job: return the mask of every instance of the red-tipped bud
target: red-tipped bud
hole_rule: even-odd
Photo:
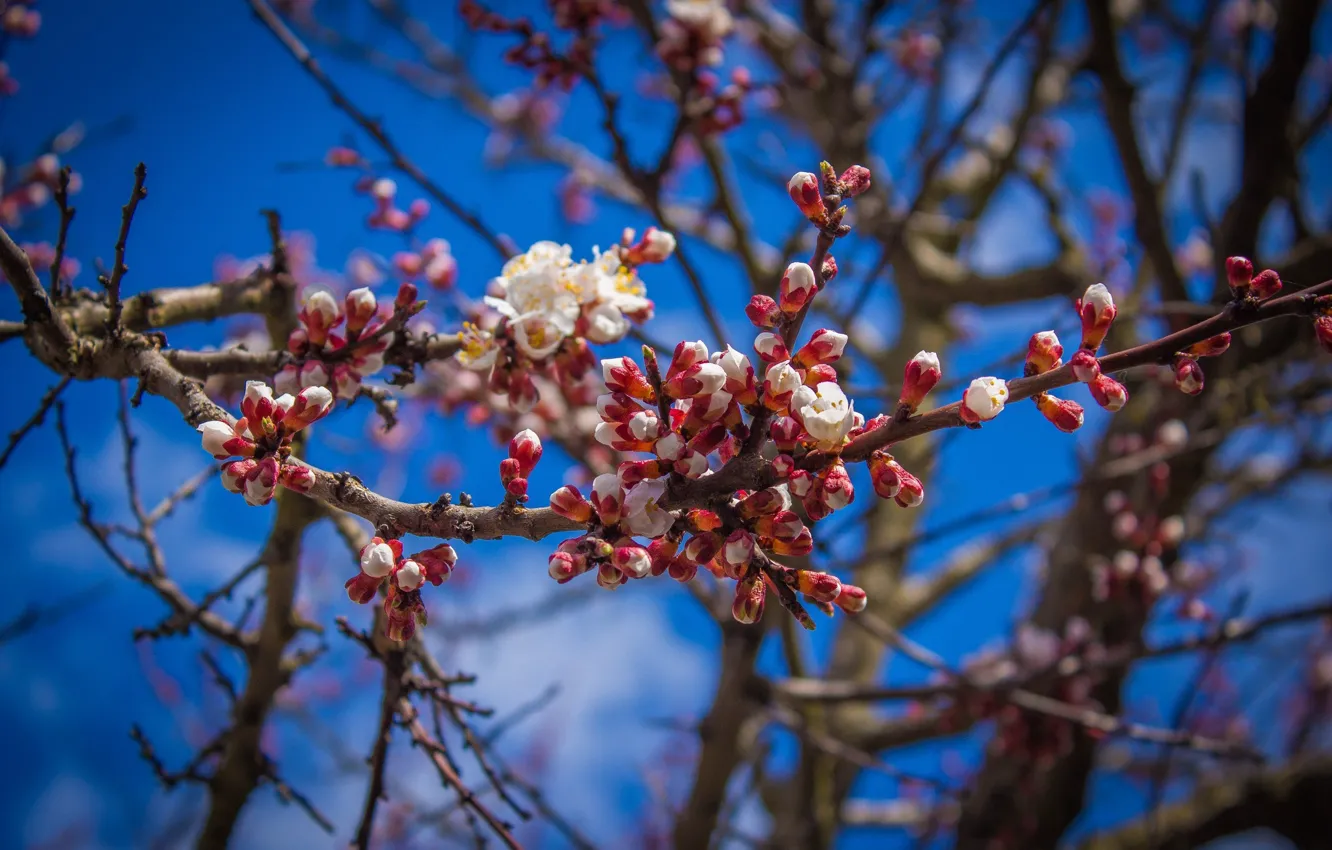
[[[822,479],[824,496],[829,508],[834,511],[838,510],[850,504],[854,498],[854,488],[849,475],[844,465],[839,462],[826,472]]]
[[[666,396],[676,399],[693,398],[718,393],[727,382],[727,375],[720,365],[705,361],[696,363],[677,373],[663,384],[663,391]]]
[[[879,497],[887,499],[894,498],[900,490],[902,485],[902,476],[905,470],[890,454],[880,449],[871,453],[868,463],[873,488]]]
[[[375,296],[366,286],[352,290],[344,299],[344,308],[347,319],[346,324],[348,333],[359,333],[370,321],[376,315],[377,303]]]
[[[542,456],[542,444],[535,432],[530,429],[524,429],[512,438],[509,445],[509,456],[518,462],[519,474],[522,478],[529,477]]]
[[[804,386],[817,389],[819,384],[828,383],[838,384],[838,375],[835,368],[828,364],[816,364],[806,369],[803,381]]]
[[[916,477],[903,469],[900,474],[901,487],[894,497],[895,502],[901,507],[906,508],[917,507],[923,503],[924,497],[923,483]]]
[[[766,595],[766,588],[761,573],[756,573],[738,581],[732,606],[732,614],[734,619],[743,624],[752,624],[761,619],[763,613]]]
[[[1103,374],[1089,385],[1090,392],[1096,402],[1107,411],[1116,412],[1122,408],[1128,401],[1128,393],[1125,386],[1108,375]]]
[[[429,581],[432,585],[437,586],[448,580],[457,562],[457,553],[450,544],[443,543],[412,556],[424,571],[425,580]]]
[[[705,343],[701,340],[692,342],[688,341],[681,341],[676,347],[664,379],[668,381],[695,364],[709,361],[709,352]]]
[[[359,573],[345,582],[344,586],[350,599],[357,604],[365,604],[374,599],[383,580],[382,576],[378,577],[370,576],[363,572]]]
[[[1093,352],[1087,349],[1080,349],[1070,358],[1070,366],[1075,378],[1084,383],[1091,383],[1101,374],[1099,361]]]
[[[1228,331],[1194,344],[1184,352],[1193,357],[1204,357],[1220,355],[1228,349],[1231,343],[1231,335]]]
[[[280,467],[278,482],[284,487],[298,493],[307,493],[315,485],[315,475],[309,467],[294,463],[286,463]]]
[[[789,453],[795,449],[803,432],[803,428],[798,421],[788,416],[780,416],[773,420],[769,429],[770,436],[779,451]]]
[[[914,412],[926,396],[941,379],[941,366],[938,356],[933,352],[919,351],[908,363],[905,369],[903,385],[898,404]]]
[[[842,195],[846,197],[854,197],[868,190],[871,184],[871,173],[868,168],[860,165],[852,165],[838,177],[837,183]]]
[[[1052,370],[1060,366],[1063,352],[1063,347],[1053,330],[1034,333],[1029,342],[1024,374],[1029,376],[1041,374]]]
[[[623,497],[623,491],[618,477],[611,473],[605,473],[596,477],[593,481],[591,502],[603,525],[610,526],[618,523],[622,515]]]
[[[1060,430],[1069,433],[1075,431],[1082,426],[1084,419],[1084,411],[1082,406],[1070,400],[1060,399],[1048,393],[1040,393],[1035,400],[1038,408],[1044,417]]]
[[[755,540],[751,533],[743,529],[737,529],[728,536],[722,549],[723,560],[728,566],[727,574],[734,578],[738,578],[743,575],[754,555],[755,549]]]
[[[817,329],[809,341],[796,352],[793,361],[796,365],[804,368],[833,363],[841,358],[848,340],[847,335],[827,329]]]
[[[840,595],[834,600],[835,604],[848,613],[857,613],[863,610],[867,604],[867,596],[865,591],[858,586],[843,584]]]
[[[788,181],[788,193],[803,214],[812,220],[822,220],[826,214],[818,176],[809,172],[798,172]]]
[[[836,278],[839,271],[838,265],[835,257],[830,254],[825,257],[822,267],[822,279],[825,285],[831,282]]]
[[[1117,313],[1112,295],[1103,284],[1097,283],[1089,287],[1077,304],[1077,309],[1080,315],[1082,324],[1082,338],[1081,347],[1094,352],[1100,347]]]
[[[827,573],[800,569],[797,573],[797,590],[816,601],[830,603],[834,602],[842,593],[842,584],[837,577]]]
[[[782,312],[790,316],[800,313],[816,292],[817,284],[814,272],[808,264],[801,262],[793,262],[787,268],[779,286],[779,305]]]
[[[587,571],[589,565],[585,557],[579,554],[565,551],[557,551],[548,558],[548,574],[562,584]]]
[[[1229,286],[1236,297],[1242,298],[1249,294],[1252,281],[1254,268],[1251,260],[1241,256],[1232,256],[1227,259],[1225,264]]]
[[[748,318],[755,326],[761,329],[769,329],[775,327],[782,318],[782,313],[777,301],[769,296],[759,294],[752,297],[745,311]]]
[[[1199,395],[1204,389],[1204,373],[1199,363],[1194,359],[1182,354],[1176,356],[1173,369],[1176,387],[1188,395]]]
[[[628,357],[621,357],[601,360],[603,379],[611,393],[623,393],[632,398],[651,403],[656,403],[656,393],[636,362]]]
[[[555,491],[550,498],[550,507],[557,514],[573,521],[583,523],[591,520],[593,511],[592,506],[583,496],[577,487],[570,485],[566,485]]]
[[[1314,317],[1313,323],[1316,339],[1319,345],[1328,353],[1332,353],[1332,316],[1325,316]]]
[[[621,546],[615,549],[612,559],[614,566],[627,576],[638,578],[643,578],[650,574],[652,567],[652,558],[648,550],[640,546]]]
[[[789,352],[785,343],[781,337],[774,333],[767,332],[756,335],[754,348],[761,360],[768,364],[789,360]]]
[[[742,517],[749,519],[776,514],[789,508],[790,504],[789,494],[783,488],[769,487],[747,495],[736,505],[736,509]]]
[[[1256,299],[1262,300],[1276,295],[1282,288],[1282,282],[1277,272],[1272,269],[1266,269],[1253,278],[1251,286],[1251,292]]]
[[[394,303],[395,311],[402,312],[419,312],[417,306],[418,288],[414,283],[408,282],[403,282],[399,287]]]

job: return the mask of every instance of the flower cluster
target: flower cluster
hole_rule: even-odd
[[[199,425],[204,450],[220,461],[235,457],[242,458],[223,464],[222,483],[227,490],[242,494],[250,505],[263,505],[271,501],[279,484],[296,492],[307,492],[315,481],[309,467],[290,461],[292,439],[298,432],[327,414],[334,404],[333,395],[323,386],[308,387],[295,395],[285,394],[274,397],[272,389],[262,382],[247,382],[241,405],[242,416],[234,425],[218,419]]]
[[[435,238],[427,241],[419,250],[399,252],[392,257],[393,268],[406,279],[411,280],[422,279],[433,288],[439,290],[447,290],[452,288],[456,282],[458,274],[458,268],[456,260],[452,254],[450,245],[445,239]]]
[[[396,206],[397,184],[391,179],[382,177],[377,179],[367,179],[358,183],[358,188],[363,187],[373,201],[373,208],[367,217],[366,223],[369,228],[401,232],[411,231],[429,213],[430,203],[424,199],[418,198],[410,202],[406,211]]]
[[[15,228],[21,225],[25,215],[43,207],[51,201],[59,184],[62,165],[58,153],[48,152],[37,157],[25,166],[14,170],[14,174],[6,175],[6,163],[0,158],[0,224],[8,228]],[[82,187],[82,177],[76,172],[71,172],[67,191],[72,195],[79,192]],[[77,133],[63,143],[69,145],[77,143]],[[0,66],[0,90],[3,86],[4,72]],[[10,11],[22,7],[11,7]],[[5,179],[16,176],[15,180]]]
[[[395,641],[408,641],[414,634],[417,626],[426,624],[428,617],[419,591],[427,581],[436,587],[448,579],[457,561],[456,551],[445,542],[404,558],[402,542],[375,537],[359,553],[359,573],[346,581],[344,586],[352,602],[364,604],[374,599],[384,581],[388,579],[383,605],[386,616],[386,636]]]
[[[36,0],[12,0],[0,7],[0,30],[5,37],[30,38],[36,36],[41,26],[41,12],[31,7],[36,4]],[[11,76],[7,62],[0,61],[0,96],[12,96],[18,92],[20,83]]]
[[[531,429],[525,429],[514,436],[510,441],[508,455],[500,464],[500,472],[501,482],[505,488],[506,498],[519,502],[525,502],[527,498],[528,477],[535,468],[542,455],[543,448],[539,438]]]
[[[604,252],[594,248],[594,260],[573,262],[569,246],[543,240],[507,262],[484,302],[499,314],[499,320],[491,329],[468,323],[459,335],[462,347],[456,358],[466,367],[488,374],[491,392],[507,395],[512,406],[521,413],[531,409],[538,397],[533,374],[554,370],[562,381],[578,381],[595,363],[587,343],[610,343],[624,338],[632,322],[643,322],[652,317],[653,305],[637,272],[640,265],[664,262],[675,250],[675,238],[671,233],[650,227],[637,242],[632,230],[626,230],[620,244]]]
[[[724,0],[666,0],[667,18],[662,22],[657,50],[658,54],[667,65],[679,71],[695,71],[700,68],[720,65],[723,59],[722,42],[734,27],[734,20]]]
[[[384,353],[393,343],[395,335],[389,323],[394,320],[402,321],[420,311],[425,303],[416,300],[417,290],[415,284],[405,283],[400,286],[390,318],[383,318],[376,296],[365,286],[347,293],[341,304],[328,291],[318,290],[308,294],[298,315],[299,325],[288,337],[287,348],[301,362],[285,365],[273,381],[280,392],[294,393],[305,387],[329,387],[338,399],[354,399],[364,379],[380,371],[384,365]]]

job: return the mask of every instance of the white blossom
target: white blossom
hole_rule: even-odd
[[[367,575],[374,578],[381,578],[387,576],[392,570],[396,560],[392,548],[385,542],[369,544],[362,549],[360,557],[360,569]]]
[[[852,404],[836,382],[822,382],[817,385],[815,398],[798,409],[800,420],[805,429],[822,449],[831,449],[839,447],[854,424],[854,412]]]
[[[979,377],[972,382],[965,394],[965,405],[981,420],[991,420],[1003,410],[1009,394],[1006,382],[994,377]]]
[[[670,529],[674,521],[672,515],[658,504],[666,494],[667,486],[666,479],[643,479],[628,490],[624,499],[624,524],[632,534],[652,538],[660,537]]]

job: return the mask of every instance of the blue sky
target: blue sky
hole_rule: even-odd
[[[351,194],[347,174],[286,165],[316,163],[330,145],[358,136],[239,2],[97,4],[50,0],[38,40],[10,44],[7,60],[24,88],[0,112],[3,154],[16,164],[74,120],[89,127],[89,140],[69,158],[84,180],[68,251],[83,262],[86,286],[94,258],[108,258],[135,162],[147,162],[150,194],[133,222],[128,290],[207,281],[219,255],[252,256],[268,249],[261,208],[278,208],[288,230],[314,233],[320,265],[338,273],[355,249],[392,254],[399,241],[364,229],[365,200]],[[179,763],[226,712],[218,693],[204,682],[195,638],[135,646],[129,634],[164,613],[152,596],[118,576],[77,525],[50,429],[33,434],[3,472],[7,494],[0,527],[17,544],[10,570],[25,570],[0,603],[0,623],[34,602],[95,589],[95,601],[48,628],[0,647],[0,722],[9,732],[12,770],[0,774],[0,846],[26,846],[75,827],[64,846],[129,847],[199,798],[161,793],[127,735],[132,722],[144,726],[165,759]],[[430,595],[432,620],[451,623],[572,593],[583,600],[554,616],[496,637],[460,639],[438,647],[446,666],[483,674],[473,696],[502,716],[559,685],[551,706],[509,732],[500,751],[522,756],[539,743],[546,756],[539,775],[556,805],[601,842],[631,836],[659,781],[680,792],[672,759],[693,741],[667,724],[701,716],[715,683],[717,631],[683,589],[668,581],[636,583],[613,595],[550,583],[543,570],[549,545],[504,541],[461,548],[459,580]],[[352,98],[380,116],[409,156],[521,246],[546,237],[570,242],[578,256],[649,220],[603,201],[592,224],[572,227],[559,219],[555,170],[541,165],[487,172],[479,159],[488,131],[450,107],[432,103],[334,59],[327,64]],[[1089,445],[1104,420],[1096,409],[1077,439],[1054,433],[1030,405],[1020,405],[983,430],[950,440],[926,504],[930,526],[1074,475],[1077,447]],[[289,778],[333,814],[344,838],[360,801],[360,775],[341,771],[316,739],[330,728],[356,759],[368,751],[379,679],[358,653],[334,640],[328,662],[303,696],[313,722],[293,706],[279,714],[271,744]],[[357,408],[321,434],[312,459],[326,468],[351,470],[387,494],[420,501],[436,495],[423,471],[448,454],[470,462],[461,486],[483,504],[499,498],[495,450],[485,433],[429,413],[418,438],[407,450],[387,453],[364,441],[366,410]],[[1311,569],[1326,542],[1308,523],[1327,516],[1328,490],[1305,486],[1267,509],[1241,534],[1253,561],[1251,613],[1328,594],[1332,579]],[[162,533],[171,571],[187,589],[201,593],[254,556],[270,521],[270,509],[248,509],[214,485],[183,507]],[[914,635],[952,660],[1005,633],[1021,616],[1034,580],[1032,552],[1008,557],[918,625]],[[112,385],[80,385],[65,394],[82,474],[100,519],[122,517],[121,462]],[[136,416],[147,501],[151,503],[207,464],[194,436],[169,405],[150,398]],[[976,338],[945,361],[946,376],[967,375],[1022,345],[1032,330],[1073,327],[1071,312],[1055,302],[988,313]],[[1014,190],[997,201],[970,250],[979,265],[999,269],[1042,259],[1050,247],[1030,232],[1034,199]],[[339,613],[366,620],[341,594],[351,567],[326,525],[313,533],[303,567],[305,602],[328,622]],[[243,820],[243,847],[326,846],[304,815],[261,790]],[[1068,163],[1069,185],[1119,191],[1105,134],[1087,110],[1066,114],[1078,144]],[[649,330],[660,340],[696,336],[701,325],[679,270],[667,265],[645,276],[660,316]],[[437,208],[421,233],[451,241],[465,291],[477,296],[499,263],[479,240]],[[0,348],[0,367],[12,376],[0,428],[7,433],[26,417],[52,380],[12,342]],[[708,249],[695,248],[715,303],[741,349],[749,340],[740,270]],[[427,809],[444,801],[423,758],[396,747],[390,788]],[[779,186],[745,185],[759,235],[777,243],[793,222]],[[595,109],[581,93],[568,102],[559,129],[600,151]],[[655,155],[662,110],[628,101],[636,156]],[[1210,173],[1226,174],[1235,148],[1217,134],[1191,142],[1186,156]],[[1180,664],[1134,681],[1135,705],[1167,704]],[[1111,779],[1088,824],[1120,818],[1135,805],[1129,789]],[[525,75],[491,60],[479,62],[480,76],[491,93],[520,87]],[[892,164],[914,132],[908,116],[884,129],[875,149]],[[962,56],[948,92],[953,109],[967,98],[983,60]],[[568,462],[551,448],[531,484],[537,494],[559,486]],[[171,330],[174,345],[217,344],[227,328],[219,325]],[[944,750],[935,745],[903,755],[901,767],[939,774]],[[926,570],[964,539],[951,537],[920,547],[911,568]],[[896,326],[891,296],[872,300],[870,322],[887,338]],[[634,72],[636,44],[621,44],[607,54],[611,66]],[[984,478],[972,474],[980,463],[1020,451],[1023,458]],[[736,136],[762,150],[773,141],[773,128],[759,125]],[[54,221],[49,211],[31,221],[25,234],[50,238]],[[818,154],[791,142],[788,161],[810,169]],[[1017,78],[1002,84],[986,112],[1001,114]],[[1002,34],[1022,12],[1005,8],[989,22]],[[879,834],[849,835],[845,846],[878,846]],[[15,300],[0,295],[0,317],[17,317]],[[810,639],[817,658],[832,630],[825,628]],[[770,645],[763,667],[779,673],[781,660]],[[1328,185],[1325,167],[1311,175],[1311,192]],[[1185,213],[1171,222],[1182,237],[1194,224]],[[535,843],[560,846],[550,834],[527,833]],[[447,37],[455,25],[443,11],[436,22]],[[1257,453],[1282,449],[1261,439]],[[420,196],[400,179],[404,199]]]

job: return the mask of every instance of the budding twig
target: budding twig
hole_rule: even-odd
[[[121,285],[124,274],[128,271],[125,258],[128,236],[133,217],[140,201],[147,193],[144,187],[146,176],[146,166],[141,162],[134,168],[135,179],[130,198],[122,208],[122,216],[118,239],[114,247],[115,257],[110,276],[102,281],[106,287],[109,312],[107,319],[107,332],[114,335],[121,330],[120,321],[123,308],[121,300]]]

